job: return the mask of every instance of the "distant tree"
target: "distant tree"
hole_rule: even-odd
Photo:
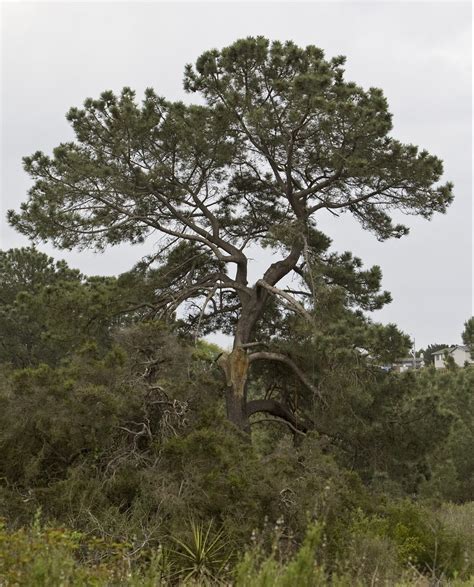
[[[474,396],[472,392],[474,388],[474,369],[458,369],[454,368],[432,371],[426,370],[417,377],[419,386],[425,388],[430,397],[438,399],[441,403],[441,411],[445,414],[449,414],[452,420],[448,437],[440,443],[434,453],[430,456],[432,475],[426,486],[430,493],[451,501],[472,501],[474,497],[474,452],[472,448],[474,441]]]
[[[119,285],[115,277],[86,277],[76,270],[72,269],[63,261],[57,261],[32,247],[0,251],[0,363],[7,363],[14,367],[26,367],[43,363],[54,365],[62,358],[88,340],[93,339],[100,345],[109,345],[111,328],[123,322],[127,310],[134,311],[132,287],[126,288],[122,282],[130,282],[125,277]],[[136,278],[133,286],[138,289],[143,300],[143,288],[138,288]]]
[[[54,355],[48,337],[45,319],[48,304],[42,294],[47,287],[51,292],[63,287],[75,287],[83,278],[79,271],[71,270],[64,261],[56,261],[33,247],[6,250],[0,252],[0,363],[9,363],[17,367],[27,366],[40,360],[46,361]],[[72,314],[69,314],[64,325],[66,332],[74,326],[71,320]],[[52,313],[57,320],[58,316],[57,310]]]
[[[0,251],[0,304],[5,305],[13,303],[20,292],[37,293],[44,285],[52,285],[60,281],[77,281],[81,279],[81,272],[69,268],[65,261],[57,261],[32,247],[10,249],[6,251]]]
[[[185,302],[196,328],[224,323],[233,331],[233,351],[219,361],[227,376],[227,417],[240,429],[249,431],[249,415],[257,411],[268,411],[285,419],[287,412],[275,403],[270,406],[248,402],[247,393],[251,365],[261,362],[283,365],[292,370],[305,388],[311,382],[289,355],[255,348],[262,343],[260,325],[271,316],[294,310],[309,319],[318,311],[314,278],[317,274],[326,284],[347,289],[354,306],[373,311],[391,299],[387,292],[380,293],[380,268],[362,270],[360,260],[349,254],[329,254],[330,239],[316,229],[316,220],[324,211],[336,215],[347,211],[380,240],[407,235],[407,227],[392,222],[391,211],[431,218],[435,212],[443,213],[452,200],[452,184],[439,185],[444,166],[437,157],[391,138],[392,118],[381,89],[366,90],[344,79],[344,56],[326,60],[322,50],[312,45],[301,49],[291,42],[283,44],[259,37],[240,40],[222,50],[207,51],[185,69],[184,89],[201,95],[203,106],[166,101],[149,88],[141,105],[136,104],[134,91],[126,87],[118,97],[108,90],[97,99],[86,99],[83,109],[72,108],[67,116],[76,134],[76,141],[59,145],[50,157],[40,152],[24,159],[25,169],[35,181],[19,213],[9,212],[10,223],[30,238],[49,240],[59,248],[92,247],[102,251],[111,244],[142,242],[151,235],[162,236],[155,260],[171,260],[175,278],[155,301],[162,314],[172,313]],[[274,257],[255,284],[248,284],[249,261],[257,246],[270,248]],[[300,281],[293,289],[280,284],[282,279],[293,276]]]
[[[435,364],[434,363],[434,357],[433,353],[446,348],[450,346],[446,344],[440,344],[434,343],[436,344],[431,344],[427,346],[427,347],[423,352],[423,358],[425,365]]]
[[[470,317],[464,324],[464,329],[462,333],[462,340],[464,344],[470,348],[471,356],[474,360],[474,317]]]

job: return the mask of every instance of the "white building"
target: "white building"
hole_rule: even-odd
[[[452,356],[456,365],[463,367],[465,363],[474,364],[474,361],[471,357],[469,347],[460,345],[455,346],[449,347],[440,350],[433,353],[434,361],[434,365],[436,369],[445,368],[445,356]]]
[[[392,370],[402,373],[411,370],[417,370],[424,367],[424,360],[420,357],[412,358],[414,357],[406,357],[396,361],[392,366]]]

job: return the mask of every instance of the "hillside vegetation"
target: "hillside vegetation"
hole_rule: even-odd
[[[32,249],[2,252],[4,276],[1,293],[0,466],[0,574],[2,585],[157,585],[161,584],[310,585],[428,584],[424,581],[467,586],[472,574],[472,483],[473,479],[472,432],[474,368],[453,368],[439,372],[430,367],[417,373],[395,374],[382,371],[350,346],[355,329],[343,326],[346,319],[339,305],[340,322],[320,325],[314,344],[295,327],[280,336],[278,345],[290,348],[300,364],[314,365],[315,383],[324,382],[315,427],[304,432],[275,417],[251,417],[251,439],[227,421],[223,393],[225,377],[217,362],[221,349],[191,336],[184,322],[145,320],[138,310],[123,312],[123,303],[148,285],[129,275],[113,278],[86,278]],[[257,396],[263,388],[270,399],[274,377],[290,396],[297,383],[291,369],[276,372],[259,371],[248,393]],[[306,406],[307,419],[314,407]]]

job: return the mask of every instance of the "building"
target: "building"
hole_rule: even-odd
[[[393,371],[402,373],[407,371],[416,369],[417,370],[424,367],[424,362],[423,358],[419,357],[414,358],[412,357],[406,357],[396,361],[392,366]]]
[[[470,350],[468,346],[458,345],[453,346],[445,348],[435,352],[432,355],[434,359],[434,366],[438,369],[446,367],[445,360],[446,362],[446,356],[451,356],[454,360],[455,364],[461,367],[463,367],[466,363],[470,364],[474,364],[474,360],[471,358],[471,354]]]

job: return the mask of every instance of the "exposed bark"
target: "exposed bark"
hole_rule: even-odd
[[[228,387],[225,394],[227,418],[236,427],[243,432],[250,434],[250,425],[246,409],[247,402],[245,398],[236,394],[235,393],[232,387]]]
[[[242,347],[237,347],[227,356],[223,355],[221,361],[225,374],[226,374],[227,386],[232,388],[237,396],[244,397],[249,365],[249,357],[246,352]]]
[[[227,416],[230,421],[241,430],[249,432],[250,430],[248,419],[246,412],[247,382],[249,367],[249,357],[246,351],[241,346],[237,346],[230,354],[224,354],[219,357],[218,363],[225,373],[227,386],[226,395],[226,400]]]

